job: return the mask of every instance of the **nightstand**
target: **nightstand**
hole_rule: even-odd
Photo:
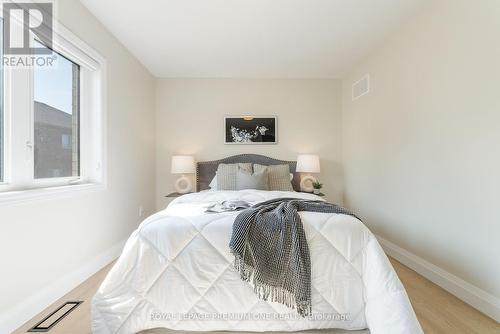
[[[320,193],[318,194],[314,194],[321,197],[323,197],[326,195],[324,193]],[[305,192],[303,193],[313,194],[315,193],[309,192]]]
[[[173,192],[169,194],[164,196],[165,197],[178,197],[186,194],[182,194],[177,192]],[[185,193],[188,194],[190,193]]]

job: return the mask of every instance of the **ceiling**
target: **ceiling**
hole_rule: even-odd
[[[141,0],[80,0],[156,77],[191,77],[286,78],[338,78],[388,34],[402,24],[404,20],[414,14],[426,0]]]

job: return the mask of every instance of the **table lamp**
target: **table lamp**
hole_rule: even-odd
[[[184,174],[191,174],[195,173],[195,162],[193,156],[181,155],[172,156],[171,165],[171,174],[182,174],[180,178],[179,177],[175,183],[175,188],[178,193],[184,194],[192,191],[192,181]]]
[[[308,192],[313,192],[314,189],[312,184],[316,182],[316,178],[314,178],[310,173],[320,173],[320,161],[318,155],[308,154],[300,154],[297,158],[296,172],[307,173],[305,176],[301,176],[301,180],[300,185],[301,191]]]

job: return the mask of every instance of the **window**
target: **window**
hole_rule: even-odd
[[[50,54],[42,56],[53,61],[51,65],[36,63],[32,66],[18,67],[4,64],[1,48],[0,77],[0,203],[34,197],[87,189],[101,189],[106,185],[105,170],[105,90],[106,62],[103,57],[58,23],[54,21],[53,44],[50,49],[43,45],[38,36],[30,35],[30,41],[34,47],[48,48]],[[0,45],[2,45],[2,32],[0,28]]]
[[[53,66],[35,66],[34,73],[34,166],[34,178],[75,177],[80,176],[79,151],[79,126],[80,66],[58,53],[52,51],[50,55],[55,59]],[[37,47],[44,47],[41,43],[36,41]]]

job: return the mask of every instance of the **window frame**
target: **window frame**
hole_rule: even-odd
[[[54,19],[53,24],[53,41],[52,50],[80,66],[79,85],[79,176],[47,178],[35,179],[34,174],[34,72],[32,68],[16,68],[4,67],[4,88],[3,95],[4,109],[3,133],[4,137],[3,164],[3,179],[0,183],[0,205],[4,203],[18,202],[40,198],[46,199],[50,197],[91,190],[102,190],[107,188],[106,157],[107,148],[106,141],[106,84],[107,66],[106,59],[62,25]],[[27,82],[30,89],[22,88]],[[34,41],[36,37],[31,35],[30,39]]]

